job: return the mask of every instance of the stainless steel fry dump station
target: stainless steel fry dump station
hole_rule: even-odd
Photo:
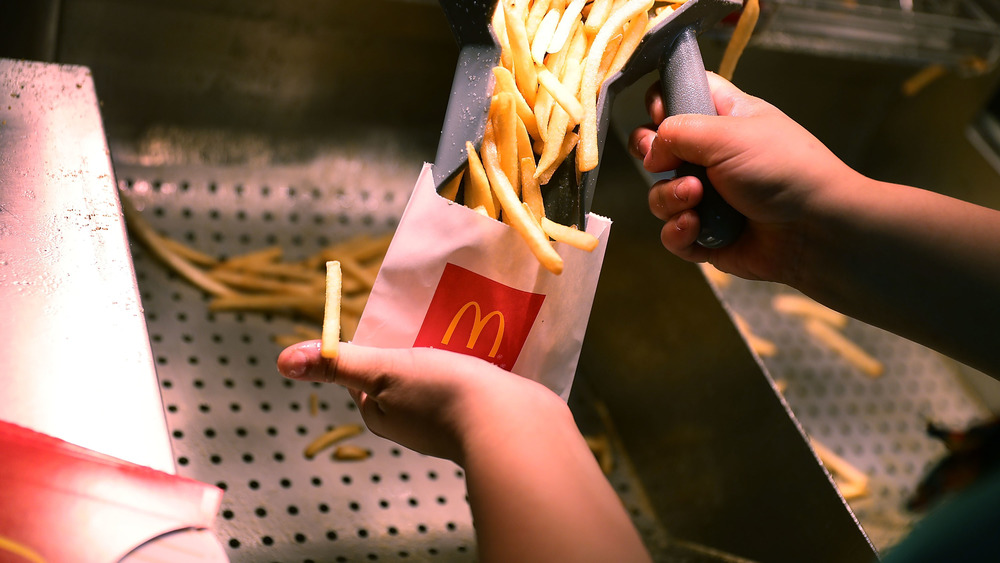
[[[209,310],[210,296],[167,267],[126,230],[120,197],[125,197],[157,232],[218,260],[276,246],[292,261],[356,236],[392,233],[422,165],[437,156],[461,49],[441,4],[430,0],[145,2],[122,0],[46,0],[10,8],[0,19],[0,327],[0,417],[119,458],[220,487],[225,493],[205,550],[235,562],[474,561],[477,550],[461,470],[449,462],[422,456],[365,432],[350,441],[372,454],[362,461],[303,456],[304,446],[329,428],[362,421],[350,397],[338,387],[284,380],[275,369],[279,337],[316,320],[282,314]],[[606,437],[614,465],[608,475],[657,561],[873,561],[908,532],[923,514],[907,511],[905,501],[945,449],[923,429],[928,419],[957,428],[990,418],[997,409],[997,382],[909,342],[851,319],[843,332],[884,364],[884,375],[873,379],[809,336],[799,320],[774,310],[771,299],[789,288],[742,280],[718,281],[663,251],[645,197],[651,181],[623,147],[628,131],[643,121],[642,92],[659,78],[654,68],[617,93],[608,113],[600,172],[585,205],[615,221],[570,402],[584,435]],[[994,16],[976,2],[945,2],[906,8],[873,0],[848,13],[831,2],[782,0],[764,4],[761,22],[733,80],[743,89],[777,104],[862,172],[944,191],[996,207],[1000,195],[976,188],[997,181],[982,112],[994,92],[999,36]],[[867,495],[846,500],[811,445],[820,442],[868,476]],[[733,24],[718,18],[697,33],[705,68],[715,69]],[[927,64],[942,65],[944,76],[915,96],[900,95],[899,85]],[[965,174],[951,183],[931,167],[942,158],[902,158],[943,151]],[[774,356],[759,355],[736,325],[738,318],[777,347]]]

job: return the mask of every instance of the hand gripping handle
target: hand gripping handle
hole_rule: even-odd
[[[697,41],[696,29],[692,25],[680,33],[671,47],[667,49],[660,61],[660,86],[667,116],[683,114],[717,115],[707,80],[704,64]],[[684,162],[676,171],[677,176],[696,176],[701,181],[703,188],[702,200],[695,208],[699,215],[701,226],[697,241],[701,245],[708,248],[721,248],[731,243],[740,235],[746,219],[721,197],[708,178],[704,167]]]

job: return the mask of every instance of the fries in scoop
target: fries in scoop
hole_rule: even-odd
[[[499,3],[491,23],[501,49],[500,62],[493,70],[494,86],[482,149],[476,152],[474,139],[467,139],[468,167],[464,182],[464,205],[515,227],[548,270],[561,272],[561,259],[557,261],[548,239],[572,241],[574,247],[586,249],[597,246],[586,234],[571,235],[566,231],[576,229],[545,220],[541,187],[549,183],[564,161],[575,153],[577,177],[598,165],[597,99],[604,82],[622,70],[648,33],[685,0],[505,0]],[[745,42],[750,27],[745,23],[734,41]],[[450,197],[459,191],[453,183],[441,192]]]

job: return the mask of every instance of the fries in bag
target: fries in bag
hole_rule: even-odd
[[[355,343],[385,348],[432,347],[475,356],[516,374],[540,382],[566,399],[571,389],[609,236],[611,220],[590,213],[586,230],[598,239],[597,247],[588,252],[559,242],[550,243],[563,259],[563,270],[558,276],[544,268],[518,232],[509,225],[444,198],[435,191],[431,164],[424,165],[384,260],[354,338]]]

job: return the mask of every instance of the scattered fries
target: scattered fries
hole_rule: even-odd
[[[810,443],[817,456],[826,468],[833,474],[835,483],[844,499],[849,500],[867,495],[869,479],[865,473],[855,467],[846,460],[838,455],[829,448],[814,438],[810,438]]]
[[[344,461],[360,461],[371,457],[371,451],[360,446],[347,444],[337,447],[332,455],[333,459]]]
[[[158,233],[133,206],[127,193],[122,191],[121,199],[129,231],[149,249],[154,256],[193,285],[212,296],[208,306],[210,311],[258,312],[295,316],[321,324],[326,314],[325,288],[327,284],[325,268],[328,262],[335,261],[341,265],[339,340],[348,341],[352,338],[391,239],[392,234],[376,237],[360,235],[327,247],[302,260],[296,261],[283,260],[283,248],[272,246],[225,259],[212,257]],[[306,340],[321,339],[322,333],[317,329],[298,325],[291,334],[276,335],[273,340],[284,347]]]
[[[760,336],[754,333],[745,319],[740,315],[734,314],[734,322],[737,328],[744,337],[751,349],[761,357],[771,357],[777,354],[777,347],[774,342],[766,338]]]
[[[772,306],[776,311],[800,317],[804,320],[806,331],[821,343],[838,353],[846,360],[870,377],[879,377],[884,371],[884,365],[839,331],[848,324],[848,317],[824,306],[807,297],[793,294],[778,294],[772,300]]]
[[[869,354],[854,342],[850,340],[835,328],[824,322],[816,319],[809,319],[806,323],[806,329],[814,337],[841,355],[846,360],[871,378],[881,376],[884,371],[884,365]]]
[[[321,451],[341,441],[358,435],[363,432],[363,427],[357,424],[344,424],[333,429],[321,435],[308,444],[304,451],[305,458],[312,459]]]
[[[849,319],[844,315],[825,306],[807,297],[793,294],[778,294],[772,300],[772,305],[775,310],[782,313],[820,320],[832,326],[839,328],[845,327]]]

